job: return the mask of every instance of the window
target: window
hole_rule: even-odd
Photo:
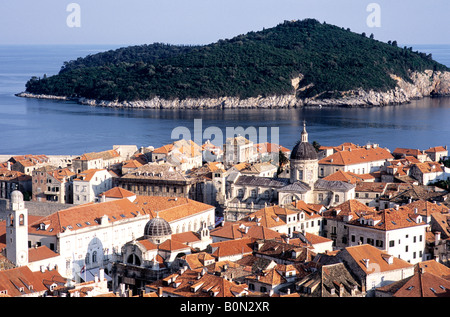
[[[92,255],[92,263],[97,263],[97,251],[94,251]]]
[[[337,193],[335,196],[335,201],[336,203],[339,202],[339,196]]]
[[[405,252],[408,252],[408,245],[406,245],[405,248]]]
[[[389,247],[394,247],[395,246],[395,242],[396,241],[392,240],[390,241],[389,242]]]
[[[351,241],[354,242],[355,242],[355,235],[352,235],[351,237]]]

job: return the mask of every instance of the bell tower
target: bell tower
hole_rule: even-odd
[[[11,192],[10,209],[7,213],[6,234],[6,255],[9,260],[17,266],[24,266],[28,264],[28,212],[25,207],[22,193],[17,190]]]

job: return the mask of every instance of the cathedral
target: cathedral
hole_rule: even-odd
[[[250,213],[271,205],[276,205],[285,206],[300,200],[310,204],[320,204],[326,207],[334,206],[355,197],[355,185],[340,181],[329,181],[319,178],[319,160],[317,151],[309,142],[305,123],[303,123],[303,129],[300,136],[300,139],[291,152],[288,177],[284,178],[273,178],[239,175],[230,181],[230,187],[225,207],[225,211],[226,219],[232,221],[238,220]]]

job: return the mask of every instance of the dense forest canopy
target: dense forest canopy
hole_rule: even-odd
[[[396,41],[384,43],[364,34],[358,34],[346,29],[309,19],[298,21],[286,21],[274,27],[241,35],[207,45],[195,46],[172,45],[157,43],[148,45],[132,46],[100,53],[64,63],[58,75],[43,78],[33,77],[26,84],[26,91],[30,93],[72,97],[84,97],[89,99],[126,101],[150,99],[154,97],[169,99],[233,97],[245,98],[261,96],[283,95],[296,93],[300,97],[338,97],[340,92],[357,89],[384,91],[394,88],[396,84],[389,74],[395,74],[409,81],[409,71],[438,70],[449,70],[446,66],[435,62],[430,55],[412,51],[412,48],[398,46]],[[299,86],[308,88],[295,91],[290,80],[300,75],[304,76]]]

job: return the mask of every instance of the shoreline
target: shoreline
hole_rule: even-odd
[[[356,98],[352,99],[333,99],[313,100],[291,99],[285,104],[273,104],[270,102],[286,98],[286,96],[277,96],[266,98],[254,98],[242,100],[234,97],[225,97],[214,99],[163,100],[156,97],[151,100],[123,101],[125,102],[88,99],[81,97],[72,97],[48,95],[38,95],[25,92],[13,94],[22,98],[51,100],[69,102],[74,102],[78,104],[94,107],[131,109],[161,109],[165,110],[174,109],[188,109],[201,110],[214,109],[218,110],[233,109],[279,109],[312,108],[379,108],[389,106],[400,106],[404,104],[408,104],[412,101],[427,98],[439,98],[450,97],[450,94],[440,94],[406,98],[402,98],[402,100],[391,100],[387,102],[376,103],[361,101]]]
[[[170,100],[157,97],[148,100],[126,101],[122,102],[90,99],[82,97],[76,98],[23,92],[15,94],[15,96],[29,98],[69,101],[73,101],[83,105],[99,107],[145,109],[279,109],[309,107],[334,107],[357,108],[382,107],[392,105],[399,105],[411,102],[411,100],[421,99],[425,97],[437,97],[450,96],[450,72],[445,72],[426,70],[422,72],[414,72],[410,74],[411,83],[395,75],[390,75],[397,83],[396,87],[390,90],[382,92],[380,91],[359,89],[341,92],[341,97],[325,99],[311,98],[296,98],[296,92],[300,90],[297,84],[295,88],[295,93],[288,95],[275,95],[267,97],[260,96],[243,99],[236,97],[198,98],[174,99]]]

